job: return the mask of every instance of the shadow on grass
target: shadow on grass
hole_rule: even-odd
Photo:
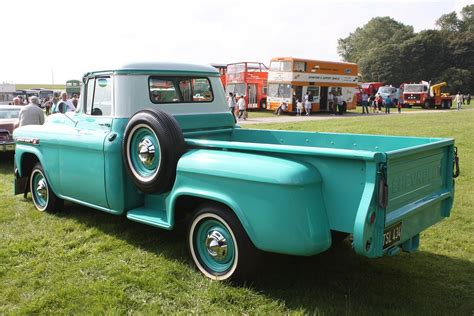
[[[14,171],[14,162],[13,164],[14,158],[14,153],[12,152],[4,152],[0,153],[0,175],[12,175]]]
[[[264,267],[250,288],[269,298],[278,300],[291,310],[303,310],[307,313],[354,313],[359,314],[376,313],[381,311],[400,312],[404,314],[439,314],[455,313],[470,314],[474,309],[472,300],[474,289],[472,278],[474,274],[474,264],[470,262],[422,251],[409,255],[405,254],[377,259],[370,259],[356,255],[353,251],[349,242],[345,241],[325,253],[311,257],[298,257],[270,254],[264,255]],[[192,265],[187,249],[185,234],[185,223],[181,223],[176,230],[168,231],[155,228],[130,221],[123,217],[116,216],[71,203],[66,203],[64,211],[55,215],[74,219],[84,225],[96,228],[107,234],[125,241],[143,250]]]
[[[250,287],[257,292],[271,299],[278,300],[291,310],[302,310],[306,313],[347,314],[377,314],[381,313],[418,314],[459,314],[470,315],[474,310],[474,284],[472,277],[474,273],[474,263],[467,261],[422,251],[410,255],[404,254],[389,258],[369,259],[356,255],[347,241],[320,255],[306,258],[269,254],[264,255],[264,266],[258,277]],[[137,248],[175,260],[187,263],[191,268],[192,262],[188,254],[185,233],[185,223],[181,223],[176,230],[168,231],[129,221],[123,216],[116,216],[71,203],[66,203],[64,211],[55,216],[72,219],[86,226],[99,229],[106,234],[125,241]],[[13,175],[13,154],[1,154],[0,173],[5,180]]]

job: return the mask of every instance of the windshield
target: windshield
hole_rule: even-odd
[[[19,117],[19,113],[20,109],[0,109],[0,119],[16,119]]]
[[[406,84],[405,87],[404,92],[420,92],[427,91],[427,87],[421,84]]]
[[[271,83],[273,84],[269,84],[269,91],[268,95],[271,97],[277,97],[290,98],[291,96],[291,85],[289,84],[281,84]]]
[[[387,94],[392,94],[396,93],[397,89],[392,87],[380,87],[378,91],[378,93]]]
[[[245,85],[244,83],[240,83],[238,84],[228,84],[226,88],[226,92],[227,96],[231,91],[234,95],[245,95],[246,93]]]
[[[272,61],[270,65],[270,70],[277,71],[288,71],[288,72],[292,71],[292,62],[288,61]]]
[[[245,71],[245,65],[244,63],[240,63],[238,64],[232,64],[228,65],[227,70],[227,72],[231,74],[236,73],[241,73]]]

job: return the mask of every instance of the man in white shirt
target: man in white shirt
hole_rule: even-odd
[[[63,91],[61,94],[62,101],[61,99],[61,101],[67,104],[67,112],[71,112],[75,111],[75,107],[70,99],[68,99],[68,95],[66,91]]]
[[[244,96],[240,96],[240,98],[238,100],[237,105],[239,110],[239,114],[238,119],[244,118],[244,120],[246,120],[245,113],[246,109],[246,105],[245,101]]]
[[[43,110],[39,106],[39,100],[37,96],[32,96],[28,105],[22,107],[20,111],[17,126],[36,125],[43,125],[45,120]]]

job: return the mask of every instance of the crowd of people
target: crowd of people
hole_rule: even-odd
[[[383,112],[386,114],[390,114],[390,110],[392,106],[396,107],[399,113],[401,113],[402,103],[397,99],[389,96],[383,97],[379,94],[374,93],[370,96],[364,91],[361,92],[361,96],[362,114],[369,114],[371,108],[373,113],[379,113]]]
[[[29,97],[29,103],[25,104],[22,97],[20,96],[13,98],[11,105],[23,106],[19,113],[19,118],[16,126],[35,125],[42,125],[45,121],[45,115],[48,115],[56,113],[63,113],[75,111],[78,104],[78,96],[74,94],[72,98],[68,98],[68,93],[64,91],[62,92],[54,92],[53,95],[48,98],[43,98],[41,101],[38,96],[33,96]]]

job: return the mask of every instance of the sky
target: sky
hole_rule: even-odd
[[[25,83],[64,84],[67,79],[80,79],[85,72],[104,69],[131,62],[150,61],[160,61],[204,64],[217,63],[224,64],[245,61],[258,61],[268,65],[271,58],[284,56],[337,61],[341,59],[337,52],[337,39],[346,37],[358,27],[362,27],[372,18],[378,16],[389,16],[400,22],[413,26],[416,32],[435,28],[435,21],[443,14],[458,10],[474,1],[464,0],[392,0],[388,1],[376,0],[312,0],[272,0],[268,1],[248,0],[229,1],[223,0],[161,0],[147,1],[143,0],[123,1],[93,0],[66,1],[44,0],[39,1],[7,0],[1,2],[0,37],[3,44],[0,50],[0,83]]]

